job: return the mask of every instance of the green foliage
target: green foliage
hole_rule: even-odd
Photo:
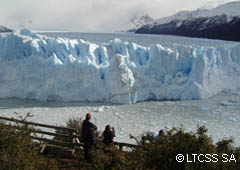
[[[17,123],[15,128],[8,126],[3,122],[0,122],[0,170],[32,170],[43,169],[50,170],[64,169],[76,170],[80,169],[85,170],[174,170],[240,170],[240,148],[232,147],[233,139],[225,139],[214,144],[211,138],[207,134],[207,129],[203,126],[198,127],[197,132],[187,132],[182,128],[173,128],[170,130],[166,130],[157,138],[149,134],[143,135],[140,141],[136,139],[139,146],[131,151],[121,151],[112,146],[107,148],[104,144],[99,143],[97,148],[92,149],[92,164],[85,161],[83,157],[83,151],[79,150],[77,154],[77,159],[73,160],[50,159],[39,155],[39,149],[30,138],[30,134],[34,134],[34,129],[30,129],[18,124]],[[201,162],[192,156],[194,154],[212,154],[210,155],[217,154],[218,161]],[[73,118],[66,123],[66,127],[76,129],[78,134],[81,134],[82,124],[82,120]],[[223,162],[221,157],[223,154],[234,155],[236,161],[227,162]],[[181,153],[186,157],[182,163],[176,161],[176,156]],[[63,131],[59,131],[59,133],[64,133]],[[187,160],[187,155],[190,155]],[[100,134],[98,131],[98,137]]]
[[[165,132],[162,136],[157,139],[150,135],[146,135],[142,137],[140,143],[142,147],[137,149],[131,153],[133,159],[137,159],[141,161],[135,161],[131,160],[136,167],[147,169],[182,170],[198,170],[200,169],[209,170],[222,169],[220,170],[235,169],[240,169],[240,166],[237,162],[233,161],[227,163],[222,161],[221,154],[227,154],[229,155],[234,154],[236,161],[239,157],[239,149],[234,149],[232,145],[231,146],[232,140],[223,140],[214,145],[212,139],[207,136],[207,129],[202,126],[198,128],[197,133],[190,132],[186,132],[181,128],[174,128],[171,130]],[[217,154],[218,162],[200,162],[195,158],[194,158],[193,154],[205,154]],[[178,154],[182,154],[185,156],[185,160],[181,163],[176,161],[176,157]],[[188,161],[186,158],[187,154],[189,156]],[[210,160],[214,160],[213,158]]]
[[[100,144],[99,148],[105,148],[103,149],[93,149],[91,154],[92,156],[92,163],[87,163],[89,162],[84,161],[82,157],[78,158],[81,159],[75,166],[76,169],[91,170],[126,170],[130,168],[128,166],[127,153],[120,151],[113,147],[107,147],[101,144]]]
[[[3,122],[0,122],[0,169],[3,170],[31,170],[44,169],[48,170],[53,169],[58,169],[57,166],[56,161],[53,160],[49,160],[43,157],[38,154],[38,148],[37,148],[35,143],[33,142],[29,136],[34,133],[34,129],[29,129],[24,126],[17,124],[16,123],[15,128],[12,127]]]
[[[71,118],[67,121],[65,126],[63,127],[75,129],[76,130],[78,135],[81,135],[82,133],[82,124],[83,122],[81,118],[73,118],[75,117]],[[56,133],[61,134],[65,134],[69,133],[69,131],[62,129],[56,129],[56,131],[55,129]],[[55,140],[62,141],[71,142],[67,140],[70,140],[62,137],[54,137]]]
[[[74,165],[75,169],[102,170],[174,170],[214,170],[218,169],[225,170],[240,170],[240,165],[237,161],[240,161],[240,149],[232,146],[233,139],[228,139],[222,140],[214,144],[211,138],[207,134],[207,130],[204,126],[200,126],[195,133],[193,132],[187,132],[182,128],[173,128],[170,130],[166,130],[157,138],[149,134],[143,135],[140,140],[132,136],[140,147],[138,147],[129,152],[120,151],[113,147],[108,148],[100,143],[99,148],[92,151],[93,161],[92,163],[88,163],[83,159],[83,155],[79,155],[80,160]],[[218,162],[200,162],[193,157],[192,154],[212,154],[217,154]],[[78,132],[81,133],[81,119],[73,120],[75,119],[70,119],[67,123],[67,127],[78,128]],[[228,162],[222,162],[222,154],[234,155],[237,162],[234,161]],[[184,161],[180,163],[176,161],[176,156],[182,153],[185,157]],[[186,155],[190,155],[188,159],[186,159]]]
[[[73,117],[71,118],[67,121],[65,126],[63,127],[75,129],[77,131],[77,135],[81,136],[82,132],[82,128],[83,120],[81,118],[77,118]],[[56,133],[62,134],[66,134],[69,132],[67,131],[62,129],[58,129],[57,128]],[[66,138],[58,137],[54,137],[55,140],[63,141],[67,141],[67,139]],[[99,138],[100,138],[101,133],[100,131],[96,131],[96,137]],[[82,141],[81,137],[80,140]]]

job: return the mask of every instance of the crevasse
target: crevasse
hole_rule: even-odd
[[[129,42],[124,42],[119,39],[113,40],[106,44],[100,45],[93,44],[79,39],[52,38],[34,33],[26,29],[22,29],[10,34],[0,36],[0,98],[17,97],[27,99],[34,99],[47,101],[52,100],[77,101],[97,101],[117,103],[134,103],[147,100],[183,100],[200,99],[209,97],[217,94],[224,90],[230,90],[240,88],[240,45],[234,44],[229,48],[175,45],[172,49],[166,48],[158,44],[149,47],[145,47]]]

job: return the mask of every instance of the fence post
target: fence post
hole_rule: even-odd
[[[123,145],[122,144],[120,145],[119,146],[120,151],[124,150],[123,149]]]
[[[71,148],[74,149],[75,149],[76,139],[76,130],[75,130],[71,132],[71,144],[72,142]]]

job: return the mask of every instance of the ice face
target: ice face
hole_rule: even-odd
[[[39,35],[23,28],[11,34],[0,36],[0,97],[5,98],[14,97],[43,100],[86,101],[97,101],[127,104],[147,100],[171,100],[194,99],[206,98],[217,94],[224,90],[236,89],[240,88],[240,80],[239,76],[240,70],[240,47],[238,43],[234,44],[230,47],[220,47],[192,46],[176,45],[170,49],[157,44],[148,47],[144,47],[131,42],[124,42],[119,39],[115,39],[106,44],[98,45],[77,39],[52,38],[45,36]]]

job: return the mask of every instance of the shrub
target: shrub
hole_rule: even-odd
[[[182,170],[201,170],[199,169],[209,170],[222,169],[220,170],[235,169],[240,169],[240,165],[236,162],[232,161],[228,163],[223,163],[221,157],[222,154],[227,154],[229,155],[234,154],[235,158],[239,158],[239,150],[237,147],[235,150],[231,144],[232,140],[223,140],[214,145],[212,139],[207,136],[207,129],[202,126],[198,128],[197,133],[190,132],[186,132],[181,128],[174,128],[171,130],[165,132],[161,137],[162,138],[157,139],[150,135],[146,135],[142,137],[140,143],[142,147],[137,149],[131,153],[133,159],[137,159],[140,161],[135,161],[130,158],[130,162],[136,167],[147,169]],[[194,160],[193,154],[215,154],[219,155],[217,162],[201,162]],[[176,161],[176,157],[178,154],[182,154],[185,156],[185,160],[181,163]],[[188,162],[186,159],[187,153],[189,156]]]
[[[236,161],[240,161],[240,149],[232,146],[233,140],[231,139],[225,139],[214,144],[211,138],[207,134],[207,129],[203,126],[199,126],[196,132],[187,132],[182,128],[173,128],[170,130],[165,130],[161,136],[157,138],[149,134],[143,135],[140,140],[136,139],[139,146],[131,151],[127,152],[117,150],[114,148],[104,148],[104,145],[100,144],[98,149],[93,151],[93,162],[90,164],[84,161],[82,153],[78,156],[81,161],[76,162],[74,166],[77,169],[92,169],[101,170],[105,169],[114,170],[119,170],[123,169],[130,170],[196,170],[221,170],[240,170],[240,164],[234,161],[228,162],[223,162],[221,157],[223,154],[234,155]],[[200,162],[194,158],[193,154],[217,154],[218,162],[214,162],[212,157],[210,162]],[[66,123],[68,127],[75,128],[75,127],[79,128],[78,132],[81,132],[82,122],[80,118],[78,122],[72,118]],[[180,163],[176,161],[176,155],[181,154],[185,155],[185,160]],[[187,154],[189,155],[188,160],[186,158]]]
[[[126,153],[123,152],[118,150],[115,148],[110,148],[106,147],[105,149],[100,149],[92,150],[92,163],[88,163],[88,162],[81,160],[84,158],[78,158],[80,159],[75,166],[76,169],[91,170],[127,170],[129,169],[128,165],[128,161],[126,158]],[[103,148],[103,146],[99,146],[102,148]]]
[[[38,154],[38,148],[35,143],[31,140],[30,135],[30,134],[34,133],[34,129],[28,129],[24,126],[22,126],[18,124],[17,123],[14,128],[1,121],[0,126],[0,169],[3,170],[30,170],[45,169],[47,170],[58,169],[58,167],[56,161],[47,159],[43,157]]]
[[[65,126],[63,127],[75,129],[77,131],[77,135],[80,135],[81,137],[82,132],[82,128],[83,120],[81,118],[77,118],[73,117],[69,119],[67,120],[69,121],[67,121]],[[58,129],[57,128],[56,133],[65,134],[69,132],[62,129]],[[54,137],[55,140],[66,141],[67,141],[67,139],[60,137]],[[97,138],[101,138],[101,133],[100,131],[96,131],[96,136]],[[81,142],[82,140],[80,136],[80,138]]]

